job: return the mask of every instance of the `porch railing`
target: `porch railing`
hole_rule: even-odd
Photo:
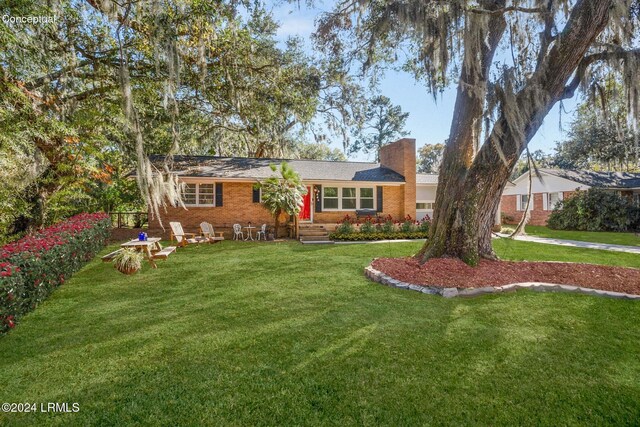
[[[109,214],[111,219],[112,227],[115,228],[141,228],[148,225],[148,212],[110,212]]]

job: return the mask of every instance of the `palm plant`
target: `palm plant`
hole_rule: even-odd
[[[280,222],[279,217],[283,213],[297,217],[303,205],[303,197],[307,192],[306,187],[302,184],[301,179],[297,172],[289,166],[287,162],[282,162],[279,169],[274,165],[270,166],[273,172],[279,173],[268,178],[256,185],[261,191],[263,204],[275,218],[275,234],[277,238]]]

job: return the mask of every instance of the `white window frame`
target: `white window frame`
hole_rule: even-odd
[[[321,201],[322,199],[322,211],[345,211],[352,212],[361,209],[361,205],[360,188],[371,188],[373,192],[373,208],[365,208],[375,210],[377,209],[377,205],[376,186],[360,185],[323,185],[322,188]],[[355,188],[356,192],[356,208],[342,208],[342,188]],[[338,208],[329,208],[325,207],[325,192],[326,188],[337,188],[338,192],[337,194],[338,204]]]
[[[554,206],[551,202],[551,195],[553,194],[557,194],[558,196],[557,203],[563,200],[563,192],[550,192],[544,194],[543,202],[544,206],[544,210],[553,210]]]
[[[526,206],[526,201],[523,205],[522,201],[522,197],[524,196],[528,196],[528,194],[519,194],[518,193],[516,202],[517,202],[516,210],[519,211],[524,211]],[[529,204],[529,211],[532,211],[534,208],[534,194],[531,194],[531,200]]]
[[[433,211],[435,203],[435,200],[417,200],[416,203],[416,211]],[[431,204],[431,207],[428,207],[423,209],[418,207],[417,205],[422,203],[429,204]]]
[[[191,185],[196,185],[196,194],[195,192],[196,200],[196,204],[189,204],[185,203],[185,207],[215,207],[216,193],[216,184],[212,182],[205,182],[199,183],[191,182],[187,182],[184,184]],[[213,185],[213,194],[212,192],[213,199],[213,203],[209,204],[200,204],[200,184],[205,185]]]
[[[375,209],[376,201],[376,188],[374,187],[358,187],[356,190],[357,194],[358,204],[359,204],[361,209]],[[362,189],[371,189],[372,193],[372,197],[362,197],[361,192]],[[372,203],[372,207],[362,207],[362,202],[363,198],[364,200],[368,200],[370,199]]]

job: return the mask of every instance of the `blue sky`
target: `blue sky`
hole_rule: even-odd
[[[390,98],[393,103],[401,106],[402,110],[410,113],[406,126],[409,136],[416,139],[416,144],[418,148],[424,145],[442,142],[448,137],[455,100],[456,90],[455,86],[448,88],[435,101],[424,85],[417,81],[408,73],[389,70],[381,82],[380,89],[382,94]],[[299,36],[308,41],[315,28],[314,20],[321,12],[330,10],[333,1],[319,3],[313,8],[309,8],[302,4],[294,4],[286,3],[273,6],[273,14],[281,26],[277,35],[282,41],[291,36]],[[556,105],[548,115],[542,126],[529,145],[532,151],[540,149],[550,154],[557,141],[564,139],[565,135],[559,128],[560,116],[559,105]],[[566,132],[573,117],[577,103],[575,98],[564,102],[564,111],[562,115],[562,127]],[[354,160],[372,160],[364,154],[350,157]],[[342,148],[341,142],[333,141],[332,146]]]

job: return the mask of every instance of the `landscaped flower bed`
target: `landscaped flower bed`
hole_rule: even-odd
[[[397,280],[421,286],[444,288],[458,288],[463,289],[505,285],[524,282],[537,282],[579,286],[594,289],[640,295],[640,269],[579,263],[510,261],[481,260],[477,267],[472,267],[457,259],[447,258],[434,258],[421,265],[415,258],[381,258],[373,260],[371,267]]]
[[[414,239],[422,239],[427,237],[430,225],[430,219],[427,215],[422,221],[417,221],[408,216],[400,220],[394,219],[389,215],[385,217],[373,217],[369,216],[361,222],[347,214],[339,223],[334,233],[331,233],[329,237],[333,240],[346,241],[362,241],[385,240]]]
[[[13,328],[20,316],[32,310],[85,263],[93,258],[104,245],[110,229],[110,221],[108,215],[101,213],[95,214],[80,214],[47,228],[32,236],[28,236],[0,248],[0,335]]]

